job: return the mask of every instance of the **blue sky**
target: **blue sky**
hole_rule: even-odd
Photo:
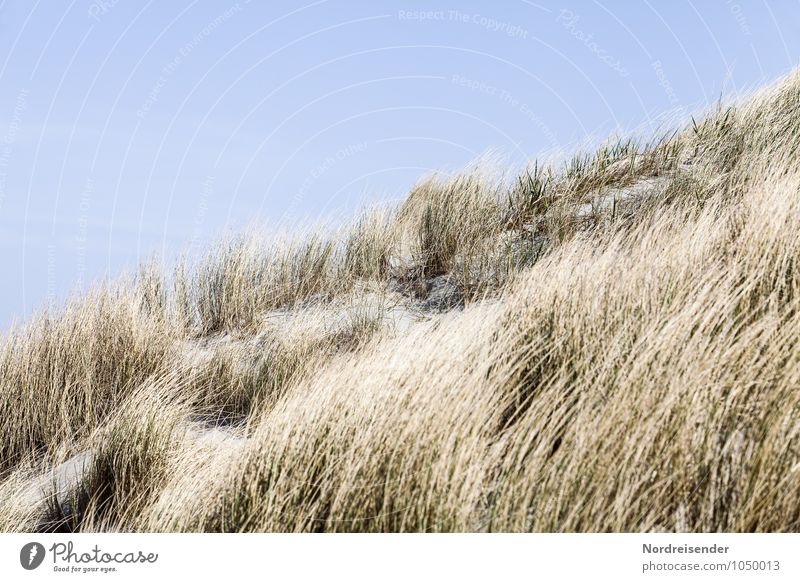
[[[156,252],[171,258],[187,248],[198,249],[222,233],[256,223],[266,230],[328,218],[345,219],[367,204],[398,199],[420,176],[435,170],[454,171],[490,150],[514,167],[546,152],[571,149],[591,135],[594,140],[636,128],[657,129],[668,111],[683,118],[719,99],[768,83],[795,67],[800,51],[800,1],[705,1],[445,2],[246,2],[87,0],[62,1],[0,0],[0,262],[4,276],[0,289],[0,329],[106,276],[115,276]]]

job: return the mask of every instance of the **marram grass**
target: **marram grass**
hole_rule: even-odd
[[[225,240],[200,261],[179,263],[169,275],[157,263],[144,264],[134,277],[99,286],[54,312],[43,312],[9,332],[0,346],[0,525],[3,531],[733,531],[799,531],[800,515],[800,76],[796,73],[750,98],[692,120],[685,129],[647,143],[623,140],[553,167],[536,164],[516,180],[493,182],[476,170],[448,180],[434,176],[418,184],[398,209],[366,213],[343,232],[265,243],[250,235]]]

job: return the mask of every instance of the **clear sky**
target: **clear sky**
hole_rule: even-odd
[[[770,82],[795,67],[800,53],[800,1],[682,0],[531,2],[525,0],[392,2],[319,0],[311,3],[271,1],[0,0],[0,328],[101,278],[128,270],[155,252],[171,257],[188,248],[198,249],[223,232],[258,222],[265,229],[333,216],[346,218],[368,203],[397,199],[421,176],[434,170],[453,171],[488,151],[498,152],[513,167],[545,152],[572,148],[588,136],[598,138],[639,127],[656,128],[666,111],[685,116],[719,99]]]

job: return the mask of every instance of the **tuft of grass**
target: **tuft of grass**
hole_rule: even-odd
[[[33,456],[50,453],[85,436],[97,427],[112,413],[127,394],[167,364],[175,336],[171,328],[159,317],[153,317],[141,311],[136,296],[127,288],[101,287],[83,298],[73,299],[60,314],[41,313],[25,326],[11,332],[0,351],[0,413],[6,421],[0,429],[0,473]]]
[[[502,226],[502,210],[495,190],[484,181],[477,172],[448,180],[432,177],[416,186],[399,211],[400,224],[410,237],[411,254],[414,262],[424,277],[434,277],[449,272],[455,265],[456,256],[460,253],[469,252],[489,236],[498,232]]]
[[[49,495],[47,500],[48,508],[41,525],[42,529],[58,532],[131,530],[142,512],[153,502],[169,476],[170,461],[186,430],[187,411],[174,396],[168,397],[162,386],[146,384],[129,398],[88,441],[89,445],[87,459],[75,486],[68,490]],[[171,385],[166,391],[175,391]]]

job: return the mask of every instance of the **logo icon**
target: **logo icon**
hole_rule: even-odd
[[[30,542],[23,546],[20,552],[20,562],[23,568],[27,570],[33,570],[40,566],[45,557],[45,549],[43,545],[37,542]]]

